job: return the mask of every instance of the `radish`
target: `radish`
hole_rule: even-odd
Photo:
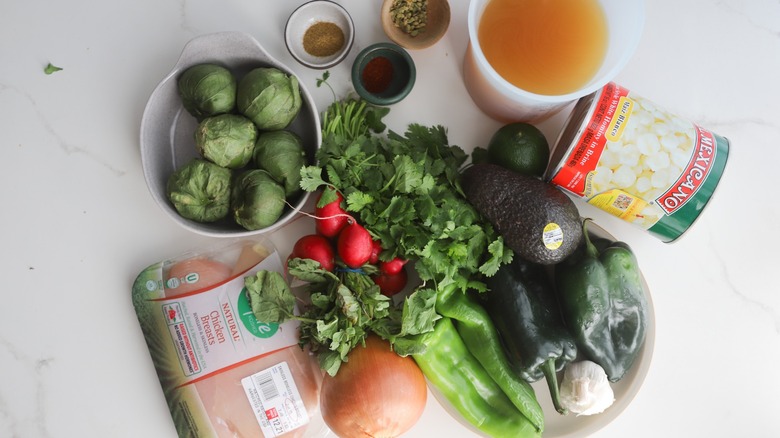
[[[297,258],[302,258],[314,260],[320,263],[322,269],[329,271],[333,271],[335,264],[335,255],[333,247],[330,241],[326,238],[320,235],[314,234],[301,237],[294,245],[291,256]]]
[[[356,222],[352,222],[341,231],[338,236],[337,247],[337,251],[343,262],[349,267],[355,269],[368,262],[371,256],[373,247],[372,238],[369,232],[362,226]]]
[[[398,274],[403,268],[407,261],[397,257],[396,257],[389,261],[383,262],[380,265],[380,270],[384,273],[390,275]]]
[[[369,259],[369,263],[373,264],[377,264],[379,261],[379,255],[382,251],[381,242],[377,240],[373,240],[372,243],[372,251],[371,255]]]
[[[338,199],[321,207],[317,207],[315,211],[317,218],[315,225],[315,229],[318,234],[330,238],[337,236],[342,229],[348,224],[350,217],[347,213],[341,206],[343,199],[342,195],[336,191],[336,194]],[[322,198],[322,192],[317,202]]]
[[[388,296],[392,296],[402,291],[406,286],[408,279],[407,272],[402,265],[400,269],[396,274],[389,274],[381,272],[373,277],[374,283],[378,285],[382,294]]]

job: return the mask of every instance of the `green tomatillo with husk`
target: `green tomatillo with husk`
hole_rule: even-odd
[[[290,125],[297,115],[302,105],[299,83],[295,75],[289,75],[276,68],[270,67],[260,67],[252,70],[242,77],[237,86],[236,104],[239,112],[254,122],[259,129],[267,131],[283,129]]]
[[[223,114],[206,118],[200,122],[195,132],[195,142],[197,150],[203,157],[220,166],[235,169],[242,168],[251,161],[258,133],[254,123],[250,120],[240,115],[230,114]]]
[[[177,84],[178,92],[184,107],[192,116],[199,120],[211,116],[230,112],[234,109],[236,101],[237,82],[231,71],[221,65],[205,63],[195,65],[186,69],[178,79]]]
[[[280,218],[286,204],[283,186],[273,179],[269,173],[261,169],[252,169],[240,173],[236,178],[233,185],[231,196],[231,207],[234,220],[247,230],[256,230],[267,227],[273,224]]]
[[[266,170],[272,177],[283,185],[285,189],[285,195],[289,197],[300,191],[301,168],[306,165],[306,155],[300,137],[289,131],[282,130],[261,133],[256,140],[253,156],[254,162],[257,167]]]
[[[167,181],[167,195],[176,210],[182,217],[199,222],[214,222],[227,216],[230,204],[232,171],[200,158],[195,158],[173,173]]]

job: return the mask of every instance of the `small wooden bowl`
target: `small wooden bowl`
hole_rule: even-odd
[[[447,0],[427,0],[427,21],[425,30],[416,36],[411,36],[399,28],[394,25],[390,12],[391,7],[395,0],[384,0],[381,10],[381,20],[383,29],[387,36],[395,43],[407,49],[412,50],[423,49],[431,46],[440,40],[447,30],[450,22],[450,6]]]

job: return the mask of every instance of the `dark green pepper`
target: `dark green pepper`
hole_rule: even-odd
[[[420,336],[426,347],[425,352],[412,355],[420,368],[430,383],[459,413],[466,421],[482,432],[492,437],[520,438],[525,437],[540,437],[541,433],[537,429],[527,418],[518,411],[506,395],[469,351],[449,318],[442,318],[436,322],[434,331]]]
[[[502,347],[500,336],[488,313],[474,297],[465,293],[451,284],[438,292],[436,303],[436,311],[443,316],[451,319],[467,348],[508,397],[518,410],[542,433],[544,426],[544,416],[533,389],[528,382],[520,378],[514,371]]]
[[[556,372],[562,370],[564,366],[576,358],[577,350],[574,339],[564,325],[559,312],[552,283],[544,266],[515,257],[512,263],[501,266],[496,274],[485,281],[490,290],[484,294],[486,309],[501,334],[507,354],[521,378],[533,383],[545,376],[553,404],[559,413],[566,414],[567,410],[561,406]]]
[[[647,302],[637,260],[627,244],[600,239],[590,240],[587,229],[588,219],[583,224],[584,243],[575,253],[555,267],[555,280],[559,303],[565,322],[574,335],[578,346],[592,361],[598,363],[605,371],[610,381],[619,381],[632,366],[644,343],[647,325]]]

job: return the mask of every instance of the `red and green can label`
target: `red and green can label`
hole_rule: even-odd
[[[647,230],[664,241],[673,241],[689,228],[709,201],[721,177],[728,157],[729,147],[728,140],[710,131],[661,109],[651,102],[614,83],[609,83],[595,95],[575,137],[550,178],[552,183],[612,214]]]

